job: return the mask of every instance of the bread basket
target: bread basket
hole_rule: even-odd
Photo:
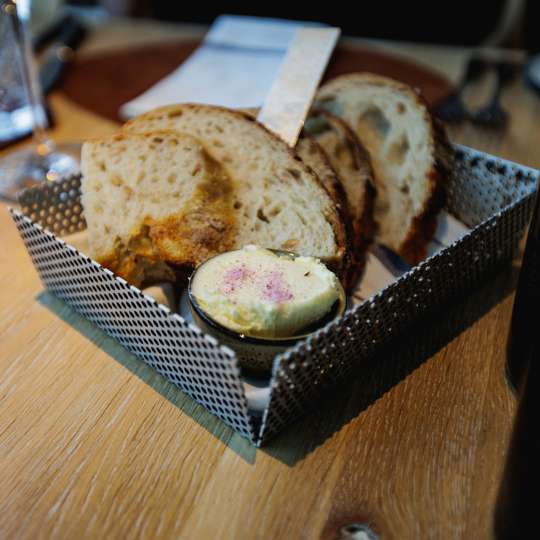
[[[86,228],[80,202],[80,178],[74,177],[25,192],[21,199],[21,211],[10,209],[13,218],[44,286],[205,407],[233,429],[256,445],[262,445],[318,403],[318,398],[359,370],[364,363],[422,318],[442,308],[456,296],[474,288],[485,273],[512,257],[530,218],[538,174],[534,170],[461,146],[455,146],[456,164],[449,184],[446,210],[470,228],[471,232],[418,265],[373,296],[275,358],[273,363],[269,402],[261,418],[249,412],[244,386],[235,354],[216,340],[123,280],[62,240],[61,236]]]

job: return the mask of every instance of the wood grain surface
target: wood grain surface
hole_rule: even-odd
[[[382,358],[370,378],[339,389],[318,405],[318,411],[289,428],[266,448],[257,450],[79,315],[43,290],[4,204],[0,206],[0,449],[0,538],[231,538],[339,538],[343,525],[367,522],[383,539],[491,539],[492,510],[516,402],[504,379],[505,345],[517,269],[509,266],[485,281],[482,288],[401,341],[401,348]],[[504,97],[513,119],[509,133],[499,137],[465,127],[451,131],[454,139],[536,167],[540,164],[538,124],[540,114],[538,101],[518,81]],[[115,124],[87,113],[57,93],[51,103],[58,121],[54,136],[59,140],[78,139],[114,131]],[[452,70],[466,59],[467,50],[411,47],[410,54],[424,59],[435,58],[434,67]],[[418,358],[414,347],[423,332],[440,332],[440,349]],[[104,43],[114,41],[110,34],[118,28],[100,29]],[[116,33],[127,40],[127,31]],[[402,44],[398,53],[407,54]]]

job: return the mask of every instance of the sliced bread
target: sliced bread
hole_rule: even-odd
[[[343,268],[348,269],[353,262],[347,259],[352,255],[352,247],[353,234],[351,226],[351,220],[348,206],[346,193],[338,176],[332,167],[326,154],[319,144],[310,136],[304,133],[299,139],[295,148],[296,153],[308,167],[310,167],[317,176],[332,199],[338,211],[340,219],[344,226],[345,232],[345,240],[347,245],[346,254],[346,258],[343,262]]]
[[[436,217],[444,202],[444,182],[450,168],[452,152],[442,129],[431,116],[424,102],[414,90],[406,85],[388,78],[366,73],[339,76],[321,87],[316,96],[315,107],[326,110],[346,121],[369,152],[373,168],[377,195],[375,201],[374,216],[377,226],[376,240],[398,253],[410,264],[415,264],[424,258],[435,231]]]
[[[133,119],[124,126],[124,133],[141,133],[164,129],[192,135],[198,139],[212,158],[220,163],[235,186],[233,206],[235,210],[235,246],[253,243],[270,248],[290,250],[303,255],[316,256],[330,265],[333,269],[342,270],[347,257],[346,231],[334,202],[314,172],[282,141],[247,114],[219,107],[204,105],[185,104],[162,107]]]
[[[336,172],[345,191],[352,224],[353,236],[353,254],[358,263],[362,264],[367,248],[373,239],[374,231],[373,212],[374,186],[373,171],[368,153],[359,141],[352,129],[340,118],[325,111],[313,111],[306,122],[304,129],[316,140],[325,153],[331,165]]]
[[[124,133],[84,143],[82,151],[81,200],[87,225],[91,256],[136,286],[159,281],[176,281],[178,271],[191,268],[216,253],[236,246],[236,223],[234,205],[235,185],[222,168],[192,136],[163,131],[149,134]]]

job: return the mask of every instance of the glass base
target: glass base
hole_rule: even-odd
[[[19,192],[26,189],[48,181],[52,182],[64,177],[80,173],[80,157],[81,145],[77,143],[56,144],[54,150],[42,157],[38,154],[34,146],[20,149],[0,158],[0,197],[11,202],[17,202]]]

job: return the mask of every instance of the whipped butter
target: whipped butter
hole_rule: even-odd
[[[238,250],[225,253],[212,258],[198,268],[191,280],[191,293],[203,311],[214,320],[224,326],[241,334],[262,337],[288,337],[293,336],[328,313],[340,295],[340,286],[336,276],[319,261],[311,257],[292,257],[278,255],[266,249],[251,245]]]

